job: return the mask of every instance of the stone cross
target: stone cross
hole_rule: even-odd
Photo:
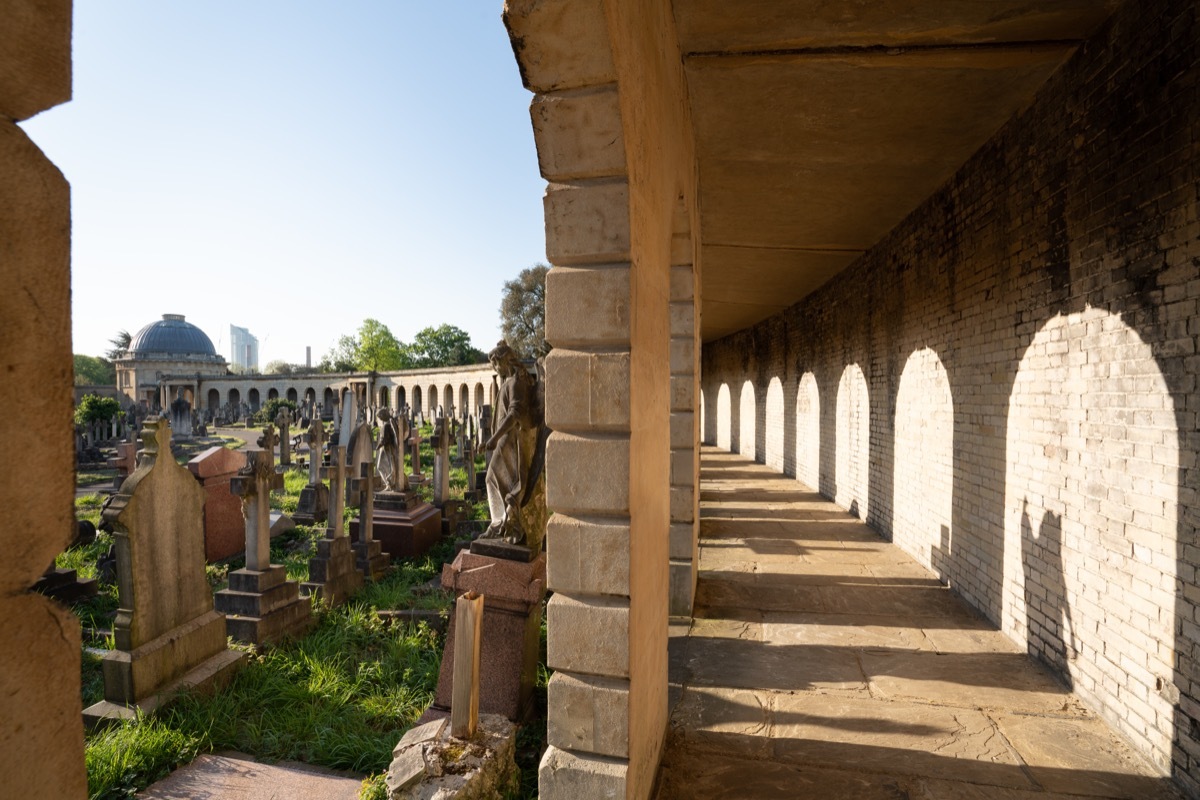
[[[406,441],[411,450],[412,479],[420,483],[424,478],[421,465],[420,452],[421,438],[419,425],[414,425],[411,430],[411,437]]]
[[[375,491],[381,482],[373,464],[366,462],[360,465],[360,476],[350,479],[351,491],[357,495],[359,500],[359,544],[369,543],[373,538],[373,511],[375,499]]]
[[[321,477],[330,480],[330,506],[327,527],[327,536],[332,537],[341,536],[346,533],[344,520],[347,448],[355,423],[357,411],[353,392],[347,392],[342,405],[340,427],[336,445],[331,447],[330,465],[321,469]]]
[[[445,417],[439,417],[435,423],[434,433],[431,439],[431,444],[434,450],[433,501],[435,506],[442,506],[449,498],[449,472],[450,468],[449,449],[449,426]]]
[[[466,472],[467,484],[467,492],[474,492],[476,488],[476,472],[474,446],[470,437],[466,437],[462,444],[462,455]]]
[[[283,406],[279,410],[274,422],[278,426],[279,432],[280,460],[281,465],[287,466],[291,464],[289,427],[292,420],[289,407]]]
[[[275,470],[273,445],[279,439],[272,426],[268,424],[258,442],[263,450],[247,452],[248,464],[230,482],[230,492],[242,499],[242,511],[245,522],[245,547],[246,569],[253,571],[266,571],[270,566],[270,491],[283,488],[283,476]]]
[[[321,464],[323,460],[324,445],[326,438],[323,422],[317,416],[308,427],[307,437],[309,448],[309,484],[317,484],[321,479]]]

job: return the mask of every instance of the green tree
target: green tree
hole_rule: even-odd
[[[274,360],[267,363],[262,370],[263,374],[274,374],[289,375],[295,372],[294,366],[282,360]]]
[[[273,423],[281,407],[288,407],[294,414],[297,408],[297,403],[293,401],[283,398],[274,398],[269,400],[261,407],[259,412],[255,415],[257,422],[264,424],[269,423]]]
[[[80,403],[75,410],[74,416],[75,424],[86,425],[99,422],[106,422],[115,418],[122,413],[119,402],[115,399],[110,397],[101,397],[91,394],[87,394],[82,398]]]
[[[116,378],[115,367],[108,359],[78,354],[74,354],[74,381],[76,385],[116,385]]]
[[[356,370],[357,339],[353,336],[344,335],[339,338],[338,342],[322,359],[319,363],[318,368],[321,372],[350,372]]]
[[[508,344],[524,358],[535,358],[546,354],[551,348],[545,340],[545,283],[549,267],[544,264],[538,264],[521,271],[517,278],[504,283],[500,312],[501,316],[501,331]]]
[[[481,363],[487,360],[486,354],[471,345],[469,333],[447,323],[435,328],[429,327],[419,331],[409,349],[413,367],[439,367]]]
[[[112,360],[125,356],[127,353],[131,344],[132,336],[127,330],[122,329],[117,332],[116,337],[110,338],[109,343],[114,346],[105,352],[105,358]]]
[[[357,349],[355,362],[358,369],[364,371],[389,371],[403,369],[411,365],[404,348],[399,341],[384,324],[374,319],[368,318],[363,323],[358,332],[357,339]]]

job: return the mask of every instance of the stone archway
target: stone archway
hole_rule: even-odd
[[[764,464],[780,473],[785,472],[784,436],[784,397],[782,383],[779,377],[773,377],[768,384],[765,405],[765,413]]]
[[[727,384],[723,382],[718,389],[716,409],[716,443],[718,447],[728,451],[732,451],[731,393]]]
[[[919,563],[944,576],[944,558],[949,557],[952,537],[954,418],[953,400],[947,372],[937,354],[928,347],[910,354],[902,372],[896,397],[892,510],[892,536],[894,543],[914,557]]]
[[[1055,316],[1040,329],[1022,357],[1010,397],[1007,427],[1004,526],[1002,630],[1070,682],[1072,688],[1162,768],[1170,768],[1174,733],[1174,706],[1166,688],[1174,686],[1176,550],[1180,454],[1174,401],[1150,346],[1116,315],[1090,307],[1082,312]],[[1137,411],[1129,407],[1135,392]]]
[[[735,449],[739,453],[752,460],[757,460],[756,443],[756,405],[755,388],[752,381],[746,380],[742,385],[739,402],[739,434]]]
[[[795,478],[815,490],[820,487],[820,401],[819,392],[815,376],[809,371],[802,375],[797,388],[795,407],[795,421],[796,429]]]
[[[835,486],[834,501],[860,518],[866,520],[868,505],[870,409],[867,383],[860,367],[856,363],[846,366],[840,379],[836,401]]]

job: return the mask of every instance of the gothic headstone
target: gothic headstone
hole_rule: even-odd
[[[296,522],[307,525],[313,525],[328,520],[329,504],[329,492],[321,478],[321,471],[326,437],[323,423],[319,417],[311,422],[306,433],[309,449],[309,484],[302,489],[298,502],[297,510],[293,517]]]
[[[102,515],[113,525],[119,605],[113,629],[116,647],[103,658],[104,700],[84,710],[85,721],[93,725],[107,719],[129,719],[160,706],[178,688],[227,680],[244,656],[227,648],[225,618],[215,611],[205,571],[203,520],[204,492],[194,479],[171,455],[171,430],[165,418],[149,418],[143,430],[144,453],[136,469]]]
[[[341,423],[335,442],[331,441],[329,465],[321,469],[321,477],[329,480],[330,506],[325,536],[317,542],[317,554],[309,562],[310,580],[300,587],[305,595],[317,594],[334,605],[342,603],[362,587],[362,574],[357,570],[349,536],[346,532],[344,520],[347,446],[356,415],[353,394],[348,393],[342,409]]]

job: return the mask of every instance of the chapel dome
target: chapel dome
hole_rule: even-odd
[[[210,338],[198,327],[185,321],[184,315],[172,314],[164,314],[161,320],[148,324],[132,336],[128,352],[129,356],[147,356],[153,354],[204,356],[215,357],[217,354]]]

